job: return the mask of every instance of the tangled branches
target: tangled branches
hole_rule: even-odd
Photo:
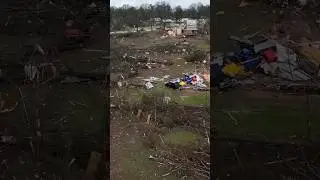
[[[155,157],[149,157],[165,168],[169,168],[169,172],[161,176],[167,176],[173,173],[180,176],[184,178],[192,179],[209,179],[210,175],[210,150],[209,131],[210,125],[206,118],[198,115],[195,112],[191,113],[189,110],[191,109],[184,109],[184,113],[178,112],[174,113],[184,117],[179,118],[179,127],[182,127],[198,134],[201,136],[196,143],[196,146],[174,145],[167,143],[163,139],[161,135],[159,135],[162,144],[159,144],[154,147],[155,153]],[[155,133],[154,129],[147,134],[151,132]],[[157,128],[154,124],[152,127]],[[192,109],[195,111],[200,109]],[[185,117],[189,114],[189,118]],[[190,116],[192,113],[195,116]],[[177,123],[174,124],[178,125]]]
[[[170,171],[162,176],[167,176],[173,173],[179,174],[185,178],[192,177],[198,179],[210,179],[210,158],[209,145],[195,150],[178,147],[173,148],[157,148],[157,157],[150,157],[161,165],[168,168],[169,166]]]

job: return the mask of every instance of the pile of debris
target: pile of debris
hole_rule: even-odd
[[[196,74],[187,73],[186,75],[185,73],[183,78],[179,78],[173,79],[166,83],[165,86],[169,88],[183,90],[181,89],[186,89],[203,90],[208,90],[208,86],[204,83],[209,81],[210,78],[209,75],[205,73],[206,74],[201,75],[194,73]]]
[[[192,50],[191,45],[187,42],[178,42],[174,43],[170,43],[165,45],[158,45],[150,47],[146,49],[131,49],[119,50],[125,48],[114,49],[116,50],[112,51],[113,55],[111,56],[115,56],[117,60],[116,62],[112,62],[113,65],[111,71],[123,71],[126,67],[130,66],[130,69],[146,69],[163,68],[171,65],[174,63],[170,60],[165,57],[161,56],[167,54],[180,53],[187,56],[188,54],[194,55],[194,52],[199,52]],[[209,57],[207,52],[201,52],[199,57],[199,53],[196,53],[196,58],[202,61],[208,62]]]
[[[161,37],[159,38],[161,39],[165,39],[169,37],[184,37],[182,33],[182,28],[180,27],[175,27],[166,29],[165,30]]]
[[[210,83],[210,77],[208,73],[201,74],[193,73],[185,73],[182,78],[178,78],[172,79],[165,83],[165,86],[172,89],[179,90],[187,89],[200,90],[209,90],[208,86]],[[147,79],[142,79],[145,83],[144,85],[146,89],[151,89],[155,87],[154,84],[156,84],[159,82],[163,82],[169,79],[170,75],[166,75],[161,78],[153,77],[151,77]]]
[[[166,80],[171,76],[168,75],[164,75],[166,76],[161,77],[163,78],[151,77],[147,79],[143,79],[143,80],[145,83],[144,85],[146,89],[150,89],[154,88],[154,84],[160,82],[162,82]]]
[[[179,53],[186,54],[192,50],[194,48],[189,42],[185,41],[177,41],[177,42],[165,44],[166,45],[156,45],[151,47],[147,49],[150,52],[152,52],[156,54],[165,53],[165,54],[170,53]]]
[[[264,35],[254,35],[252,36],[247,36],[240,38],[231,36],[230,39],[235,40],[238,48],[235,52],[224,54],[219,53],[215,54],[211,66],[211,74],[213,77],[213,83],[214,87],[218,87],[220,89],[235,86],[237,81],[242,80],[255,73],[262,73],[269,76],[280,78],[287,81],[297,81],[301,82],[315,79],[319,75],[320,61],[320,50],[316,47],[312,47],[308,44],[301,47],[297,48],[297,43],[295,46],[288,44],[285,46],[274,40],[270,39]]]

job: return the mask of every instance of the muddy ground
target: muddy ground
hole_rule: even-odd
[[[213,102],[210,106],[214,107],[214,111],[211,115],[212,121],[216,130],[214,153],[212,154],[214,163],[214,176],[220,179],[237,179],[241,178],[250,179],[318,179],[318,172],[311,170],[317,167],[318,158],[316,157],[319,128],[318,121],[319,113],[315,110],[318,105],[319,95],[302,95],[288,94],[280,92],[272,92],[254,88],[238,89],[232,89],[226,92],[213,95]],[[265,4],[256,2],[244,8],[239,8],[240,1],[230,1],[216,0],[214,12],[221,15],[215,15],[213,19],[214,23],[213,44],[212,44],[214,52],[229,52],[233,51],[233,44],[228,38],[230,35],[241,36],[254,33],[260,30],[271,34],[275,34],[274,30],[275,24],[282,24],[283,28],[281,36],[289,35],[292,40],[299,41],[301,37],[306,37],[314,41],[319,40],[319,30],[316,21],[317,14],[315,9],[310,9],[299,11],[295,9],[287,9],[275,7],[271,7]],[[310,167],[303,166],[308,162]],[[300,145],[291,145],[291,143],[297,143]]]
[[[105,147],[105,138],[106,108],[104,86],[102,81],[93,81],[67,84],[63,84],[58,81],[46,83],[35,86],[31,83],[24,84],[20,82],[9,83],[1,82],[0,86],[2,99],[4,103],[4,108],[12,108],[16,102],[18,104],[13,111],[1,113],[0,115],[1,123],[0,128],[1,136],[8,136],[14,139],[14,143],[5,142],[1,144],[1,179],[81,179],[84,175],[91,152],[95,151],[103,154]],[[54,60],[60,60],[60,64],[65,65],[80,73],[105,72],[105,60],[101,59],[106,54],[102,52],[89,52],[83,49],[79,49],[60,53]],[[94,35],[96,40],[87,48],[105,50],[107,37],[104,28],[96,29]],[[17,49],[22,42],[22,40],[13,36],[2,35],[1,47],[7,46],[8,49]],[[97,179],[104,179],[108,176],[102,158],[97,173]],[[5,55],[17,61],[17,57],[22,56],[21,51],[12,52],[2,51],[2,55]],[[16,73],[23,74],[23,69],[21,71]]]
[[[146,90],[142,79],[152,77],[156,77],[161,78],[166,75],[170,75],[171,78],[178,78],[182,76],[182,73],[208,71],[208,64],[199,59],[197,65],[194,63],[186,63],[184,48],[187,53],[191,49],[199,49],[206,53],[209,52],[209,36],[185,38],[185,40],[176,38],[160,39],[161,33],[155,32],[149,33],[132,35],[124,37],[111,37],[111,44],[111,122],[110,120],[111,140],[110,154],[111,160],[111,179],[182,179],[208,179],[208,172],[209,163],[204,167],[200,164],[200,169],[205,168],[204,172],[193,173],[198,170],[193,169],[195,165],[199,161],[193,160],[186,163],[183,158],[192,158],[194,150],[202,151],[208,155],[209,146],[208,145],[205,132],[209,131],[209,91],[203,91],[184,90],[180,91],[167,88],[163,85],[168,79],[154,84],[154,89]],[[158,62],[151,65],[150,70],[146,65],[144,58]],[[209,156],[204,155],[200,155],[199,158],[204,158],[204,162],[209,162]],[[136,58],[126,59],[122,57],[126,52],[128,56],[136,56]],[[198,150],[201,146],[205,150]],[[124,85],[119,86],[119,82]],[[163,101],[167,98],[168,102]]]

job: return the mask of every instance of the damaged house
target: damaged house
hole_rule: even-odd
[[[182,18],[182,19],[176,22],[172,21],[166,21],[165,32],[164,38],[168,36],[174,37],[179,36],[194,36],[200,34],[209,34],[209,24],[207,19],[194,19]]]
[[[185,35],[196,35],[198,32],[198,24],[197,20],[192,19],[188,19],[184,21],[184,27],[182,29],[182,34]]]

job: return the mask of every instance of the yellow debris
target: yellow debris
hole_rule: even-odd
[[[187,85],[186,82],[182,81],[180,81],[179,84],[181,86],[186,86]]]
[[[300,49],[300,53],[306,57],[318,67],[320,66],[320,50],[312,47],[304,47]]]
[[[243,75],[245,74],[244,69],[244,67],[236,64],[235,63],[231,63],[231,64],[226,65],[222,70],[224,74],[230,76],[230,77],[234,77],[238,75]]]

